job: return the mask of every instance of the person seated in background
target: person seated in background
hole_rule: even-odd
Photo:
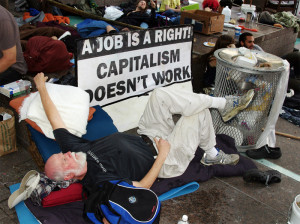
[[[170,18],[173,25],[177,25],[180,24],[180,20],[181,4],[180,0],[162,0],[160,8],[160,12],[162,12],[164,16],[166,16]]]
[[[21,79],[23,74],[24,76],[27,72],[27,66],[23,56],[20,41],[19,29],[13,16],[10,12],[0,5],[0,34],[1,32],[0,39],[0,85],[2,85]]]
[[[217,40],[215,45],[213,49],[208,53],[201,56],[200,61],[200,69],[197,74],[194,74],[192,79],[193,91],[197,93],[202,92],[200,88],[204,83],[204,87],[213,87],[215,82],[216,72],[216,59],[214,55],[214,52],[219,49],[224,48],[235,48],[235,43],[234,38],[228,35],[221,35]]]
[[[239,40],[237,44],[237,47],[245,47],[251,50],[255,50],[262,51],[264,50],[259,46],[255,44],[255,42],[253,34],[252,34],[248,32],[245,32],[240,35]]]
[[[203,9],[206,11],[210,11],[217,12],[219,7],[219,1],[217,0],[204,0],[202,4]]]
[[[232,0],[222,0],[219,2],[219,6],[217,11],[219,12],[217,13],[222,13],[223,9],[223,7],[224,9],[227,5],[230,10],[232,7]]]
[[[128,24],[136,26],[141,26],[141,24],[146,24],[151,27],[153,22],[155,21],[156,7],[155,1],[151,0],[150,1],[151,10],[150,15],[147,11],[148,7],[147,2],[146,0],[138,0],[136,6],[136,7],[133,11],[132,9],[125,11],[124,12],[123,16],[122,16],[115,21],[117,21]],[[117,26],[115,27],[119,28],[121,27]],[[142,28],[146,28],[148,27],[144,27]]]

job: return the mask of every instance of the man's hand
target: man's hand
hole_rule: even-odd
[[[155,143],[157,147],[159,155],[164,156],[166,158],[170,150],[170,145],[168,141],[161,138],[159,140],[156,138],[154,138]]]
[[[46,82],[48,78],[47,76],[45,77],[43,72],[40,72],[42,73],[38,73],[34,78],[34,81],[36,85],[36,88],[39,90],[44,87],[45,87],[45,82]]]
[[[152,8],[156,8],[156,5],[154,1],[152,0],[150,0],[150,4]]]
[[[163,165],[164,161],[165,161],[170,150],[170,146],[169,142],[163,139],[160,139],[154,138],[154,140],[158,149],[158,155],[153,165],[149,171],[144,178],[140,181],[133,181],[133,186],[139,187],[150,188],[156,179]]]

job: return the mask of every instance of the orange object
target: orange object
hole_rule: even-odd
[[[284,27],[280,24],[274,24],[273,26],[275,27],[282,28]]]
[[[43,22],[47,22],[55,20],[53,15],[50,13],[45,13],[45,18],[44,16]]]
[[[242,28],[242,30],[246,30],[254,32],[258,32],[258,30],[257,29],[253,29],[247,28],[241,25],[238,26]]]
[[[53,16],[53,14],[49,13],[45,13],[45,16],[42,22],[56,21],[60,24],[61,23],[65,23],[70,24],[70,20],[69,17],[59,16]],[[24,21],[29,18],[32,17],[29,12],[24,12],[23,17],[23,19]]]
[[[59,16],[52,16],[55,18],[52,18],[60,24],[61,23],[65,23],[70,24],[70,21],[69,17]]]
[[[31,17],[29,12],[24,12],[23,17],[24,22],[25,20]]]

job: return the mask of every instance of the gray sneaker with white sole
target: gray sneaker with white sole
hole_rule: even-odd
[[[217,156],[213,158],[209,158],[207,154],[205,152],[201,160],[201,163],[208,166],[211,165],[221,164],[222,165],[236,165],[239,161],[239,155],[237,154],[226,154],[221,150],[220,150]]]
[[[248,106],[251,102],[254,96],[254,90],[252,89],[242,96],[225,96],[226,102],[225,108],[223,110],[219,110],[220,113],[224,122],[226,122],[230,120],[235,117],[238,113],[248,107]]]

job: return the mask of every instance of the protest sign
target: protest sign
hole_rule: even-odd
[[[169,85],[173,83],[186,81],[191,79],[191,63],[193,32],[191,25],[133,31],[85,39],[77,41],[77,59],[76,57],[78,86],[86,91],[90,94],[90,106],[99,105],[104,106],[134,96],[140,95],[150,91],[160,86]]]

